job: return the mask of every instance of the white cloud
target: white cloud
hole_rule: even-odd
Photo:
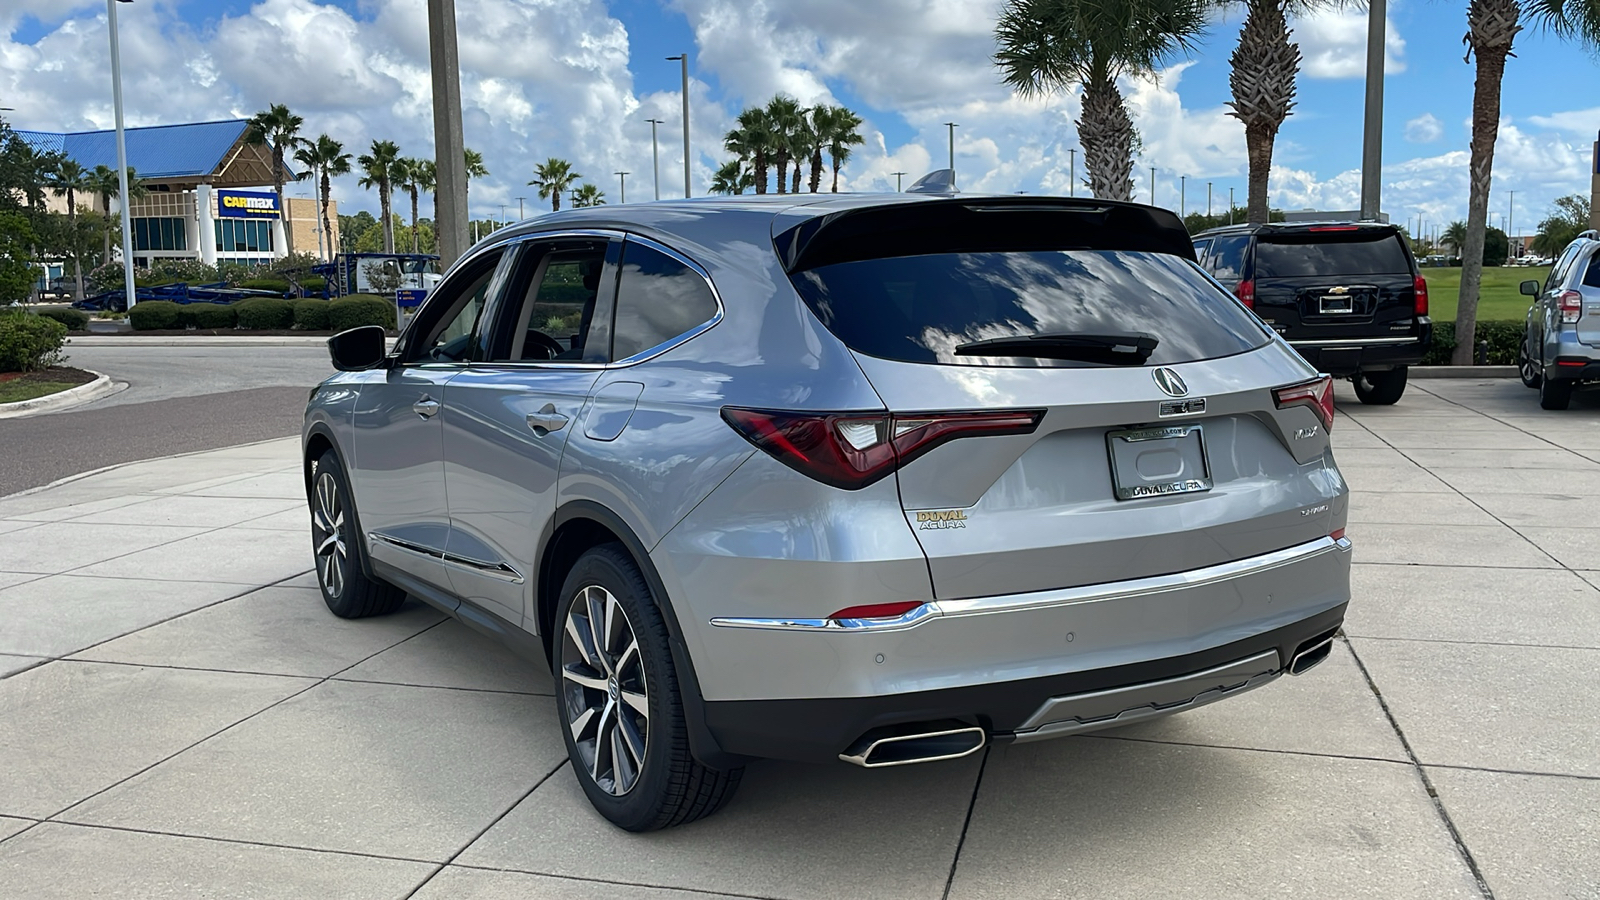
[[[1294,41],[1298,42],[1302,55],[1302,75],[1313,78],[1364,78],[1368,20],[1365,9],[1352,8],[1327,10],[1308,16],[1295,18],[1291,23]],[[1385,57],[1385,75],[1395,75],[1407,70],[1404,55],[1406,41],[1398,33],[1392,20],[1386,18]]]
[[[1443,123],[1437,117],[1430,113],[1426,113],[1407,121],[1405,125],[1405,139],[1414,143],[1429,143],[1439,140],[1443,135]]]

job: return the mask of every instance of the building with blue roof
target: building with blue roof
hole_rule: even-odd
[[[246,119],[126,128],[127,160],[149,194],[129,205],[135,263],[143,267],[160,258],[184,258],[252,264],[267,262],[293,251],[331,259],[337,246],[337,212],[330,201],[331,234],[323,235],[315,199],[286,196],[283,210],[274,189],[271,149],[246,141]],[[116,170],[117,156],[114,130],[61,133],[18,130],[16,134],[37,151],[61,153],[90,171],[101,165]],[[100,198],[84,198],[97,207]],[[288,173],[291,184],[298,173]]]

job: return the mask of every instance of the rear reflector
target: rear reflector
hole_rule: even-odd
[[[1302,406],[1312,409],[1326,431],[1331,431],[1334,415],[1334,406],[1332,378],[1325,375],[1313,381],[1274,390],[1273,394],[1276,406],[1280,409]]]
[[[1340,528],[1330,532],[1329,536],[1333,541],[1338,541],[1344,538],[1346,533],[1346,528]]]
[[[1360,230],[1357,225],[1338,225],[1336,226],[1312,226],[1307,230],[1311,232],[1348,232]]]
[[[1575,359],[1558,359],[1556,363],[1558,366],[1571,367],[1579,367],[1586,366],[1589,361],[1580,357]]]
[[[831,614],[827,618],[834,620],[880,619],[897,618],[923,605],[919,600],[856,606],[843,609]]]
[[[883,413],[818,413],[723,407],[722,418],[751,443],[791,468],[826,484],[850,491],[866,487],[942,444],[962,437],[1031,434],[1042,419],[1044,410],[921,413],[894,415]]]
[[[1243,280],[1238,283],[1235,289],[1236,296],[1247,308],[1254,309],[1254,289],[1253,280]]]
[[[1416,316],[1425,316],[1429,314],[1429,299],[1428,286],[1425,278],[1419,275],[1414,278],[1414,311]]]

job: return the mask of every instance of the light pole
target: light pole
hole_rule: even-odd
[[[626,176],[631,173],[627,171],[618,171],[613,173],[620,177],[619,198],[619,204],[626,204]]]
[[[1235,206],[1234,193],[1235,188],[1231,187],[1229,189],[1229,225],[1234,224],[1234,210]]]
[[[683,127],[684,161],[684,186],[685,198],[689,198],[691,194],[690,122],[689,98],[688,61],[688,53],[666,58],[669,61],[680,61],[682,68],[682,105]]]
[[[122,95],[117,15],[117,3],[133,0],[107,0],[115,127],[118,166],[119,200],[126,304],[130,309],[137,303],[133,268],[131,218],[129,206],[130,188],[128,181],[124,113]]]
[[[951,122],[946,122],[949,134],[949,168],[951,172],[951,184],[953,188],[956,182],[955,175],[954,152],[954,129],[958,127],[957,123]]]
[[[1212,215],[1213,206],[1212,203],[1212,182],[1208,181],[1207,184],[1207,209],[1206,214],[1209,227],[1209,220]]]
[[[654,199],[660,201],[659,163],[659,153],[657,137],[657,128],[664,120],[651,118],[647,120],[652,126],[653,179],[654,183]]]
[[[1069,196],[1075,197],[1075,159],[1076,151],[1074,147],[1069,150]]]
[[[436,166],[435,227],[441,266],[448,267],[468,249],[469,220],[467,175],[460,89],[455,0],[427,0],[428,27]]]
[[[519,221],[525,219],[524,206],[525,197],[517,197],[516,199],[518,203],[519,215]]]
[[[1509,192],[1510,198],[1508,208],[1507,229],[1508,235],[1512,241],[1508,246],[1513,249],[1508,250],[1508,261],[1514,257],[1520,256],[1520,245],[1515,243],[1514,228],[1514,214],[1515,190]]]
[[[1180,177],[1180,219],[1186,216],[1186,175]]]
[[[1377,221],[1381,206],[1382,108],[1383,110],[1386,13],[1386,0],[1369,0],[1366,57],[1366,84],[1360,207],[1359,218],[1364,221]]]
[[[891,173],[896,178],[897,186],[897,192],[903,192],[903,186],[902,177],[907,173],[902,171]]]
[[[500,204],[500,213],[499,220],[497,223],[497,227],[503,227],[506,223],[505,219],[506,215],[506,204]]]
[[[1156,167],[1150,166],[1150,206],[1156,206],[1155,188],[1156,172]]]

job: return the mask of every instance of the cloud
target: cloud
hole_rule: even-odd
[[[1302,55],[1302,74],[1307,77],[1333,79],[1364,77],[1366,68],[1367,14],[1364,9],[1349,8],[1323,11],[1310,16],[1296,18],[1290,23],[1293,30],[1292,40],[1298,42]],[[1395,75],[1407,70],[1404,55],[1406,42],[1399,34],[1392,20],[1386,18],[1385,59],[1385,75]]]
[[[1414,143],[1429,143],[1439,140],[1443,135],[1443,123],[1437,117],[1430,113],[1426,113],[1407,121],[1405,125],[1405,139]]]
[[[1559,112],[1544,116],[1529,116],[1526,121],[1536,126],[1547,129],[1577,133],[1587,136],[1593,136],[1600,132],[1600,106],[1587,109]]]

